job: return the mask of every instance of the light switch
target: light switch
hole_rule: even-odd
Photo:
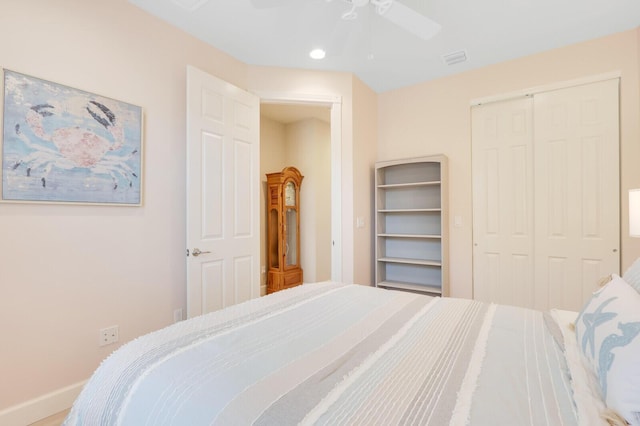
[[[455,216],[454,217],[454,227],[458,228],[462,227],[462,217],[458,215],[457,215]]]
[[[356,222],[356,227],[359,228],[364,228],[365,224],[365,222],[364,217],[357,217]]]

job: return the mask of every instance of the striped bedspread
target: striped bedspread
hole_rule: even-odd
[[[418,425],[572,425],[579,424],[563,349],[549,332],[541,312],[458,299],[438,298],[355,285],[322,283],[308,284],[170,326],[137,339],[120,348],[101,364],[80,394],[64,425],[285,425],[294,424],[357,425]]]

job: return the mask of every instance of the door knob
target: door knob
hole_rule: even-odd
[[[192,255],[195,257],[200,256],[198,255],[210,253],[212,252],[208,251],[202,251],[198,248],[194,248],[192,252]]]

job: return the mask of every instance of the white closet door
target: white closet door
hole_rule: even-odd
[[[535,245],[536,272],[535,307],[539,309],[554,307],[578,311],[594,289],[599,279],[613,272],[619,273],[619,179],[618,80],[616,79],[539,94],[535,96],[534,112],[535,120],[535,174],[536,178],[535,205],[536,228]]]
[[[472,108],[472,130],[474,273],[474,299],[546,310],[552,308],[579,310],[600,279],[613,272],[619,273],[619,176],[618,79],[536,94],[532,98],[516,99],[479,106]]]
[[[478,300],[529,307],[533,306],[533,174],[532,98],[520,98],[472,108],[472,132],[473,148],[472,152],[473,198],[473,254],[474,298]]]

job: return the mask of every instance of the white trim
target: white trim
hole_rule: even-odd
[[[73,403],[86,383],[86,381],[82,381],[22,403],[0,411],[0,424],[6,426],[24,426],[35,422],[67,409],[71,407]]]
[[[603,81],[619,78],[621,77],[621,71],[613,71],[606,73],[584,77],[576,79],[553,83],[548,84],[496,95],[473,99],[469,102],[471,106],[476,106],[484,104],[502,101],[522,97],[531,96],[539,93],[546,92]]]
[[[268,104],[322,104],[330,107],[333,104],[342,104],[342,96],[337,95],[308,94],[258,91],[250,91],[260,98],[261,103]]]
[[[343,282],[344,277],[343,270],[343,252],[342,248],[343,234],[342,207],[342,170],[343,166],[342,155],[342,97],[338,95],[316,94],[307,94],[283,92],[273,92],[251,91],[260,98],[260,104],[289,104],[325,106],[331,107],[331,193],[331,229],[333,245],[331,255],[331,280],[337,282]]]
[[[341,122],[342,118],[342,104],[339,102],[334,102],[331,109],[331,195],[332,250],[331,253],[331,279],[336,282],[342,282],[343,278],[342,267],[343,256],[342,249],[342,143],[341,132],[342,126]]]

